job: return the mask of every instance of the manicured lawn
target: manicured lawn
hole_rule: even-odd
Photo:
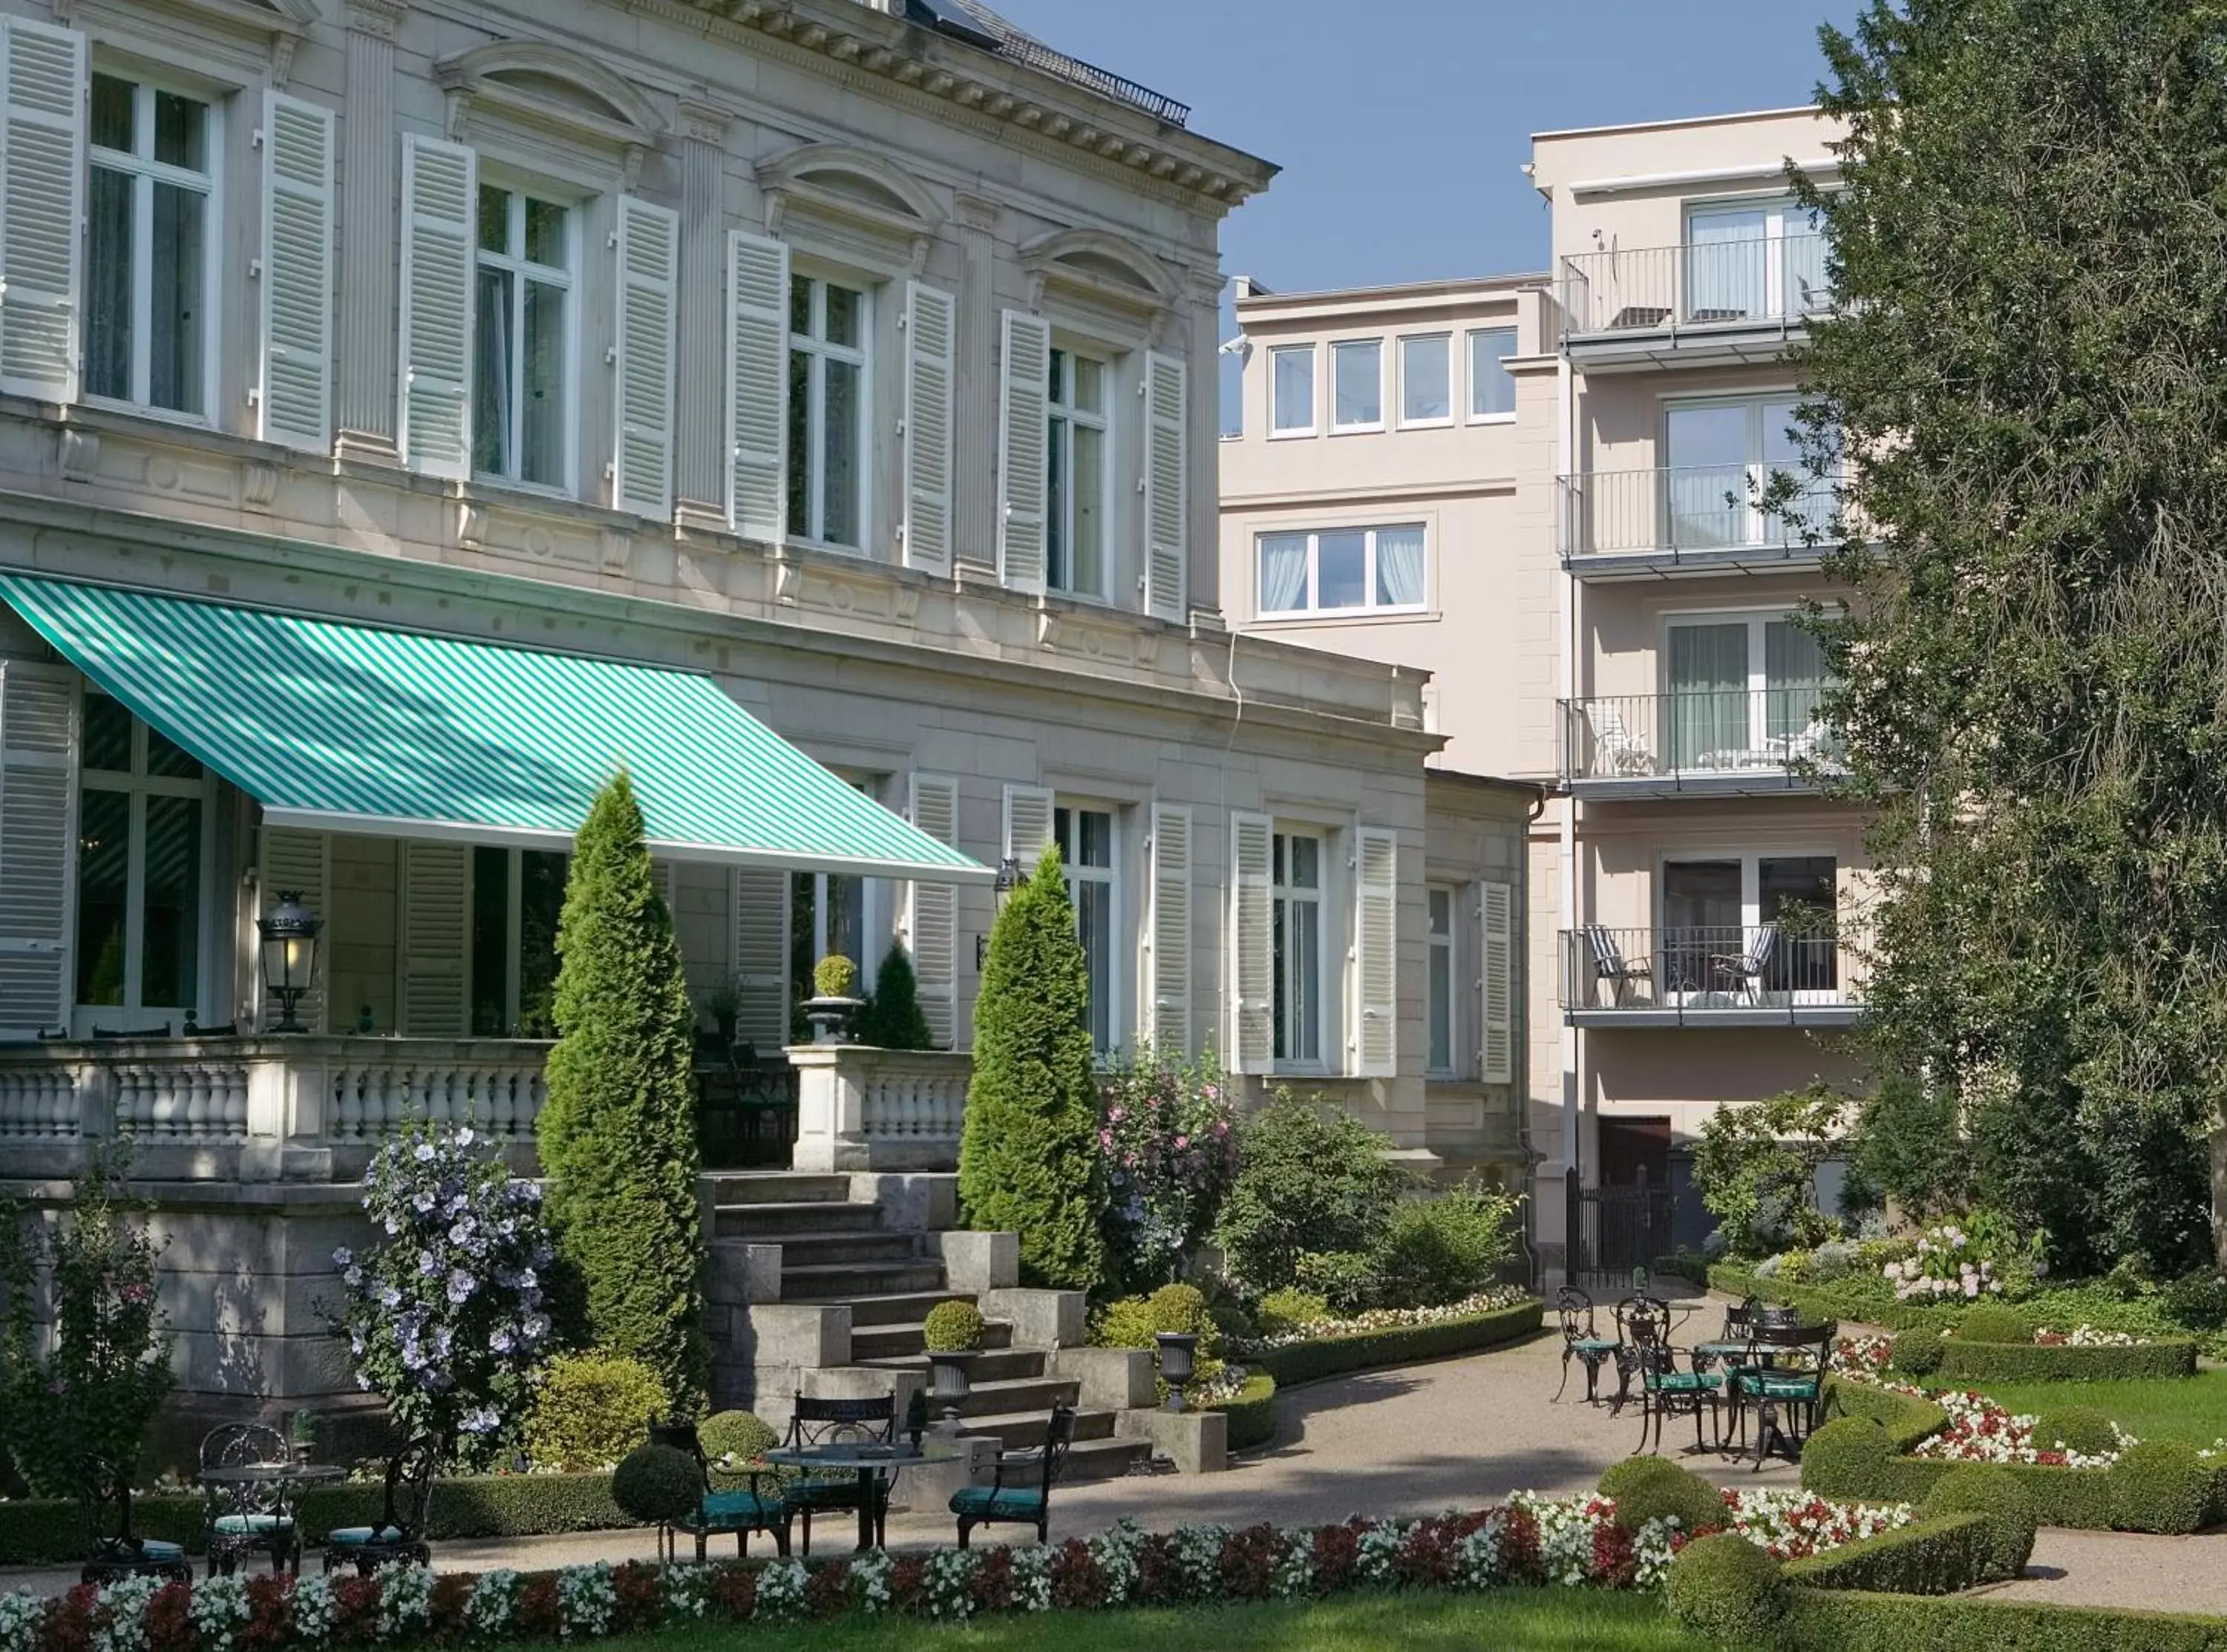
[[[2083,1382],[1990,1382],[1974,1385],[2014,1413],[2039,1413],[2073,1406],[2097,1409],[2136,1436],[2180,1438],[2205,1447],[2227,1435],[2227,1370],[2201,1370],[2192,1378]]]
[[[1089,1648],[1091,1652],[1172,1652],[1172,1649],[1206,1648],[1222,1652],[1522,1652],[1583,1648],[1596,1652],[1701,1652],[1706,1644],[1674,1627],[1656,1595],[1554,1588],[1505,1590],[1478,1597],[1418,1594],[1368,1597],[1305,1605],[1256,1604],[1186,1611],[1150,1611],[998,1616],[958,1628],[907,1619],[777,1626],[717,1626],[599,1642],[597,1652],[722,1652],[760,1643],[788,1652],[1031,1652],[1062,1645]]]

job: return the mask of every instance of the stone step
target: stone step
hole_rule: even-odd
[[[924,1327],[919,1321],[891,1323],[861,1323],[853,1313],[853,1360],[859,1363],[902,1365],[907,1368],[926,1370]],[[1011,1349],[1011,1328],[1009,1322],[992,1321],[985,1323],[984,1349],[1001,1356],[1008,1353],[1036,1361],[1026,1371],[1000,1371],[1000,1375],[1032,1375],[1042,1369],[1043,1349]],[[986,1364],[977,1368],[987,1372]]]
[[[795,1235],[880,1231],[880,1211],[877,1206],[815,1200],[792,1202],[750,1203],[721,1206],[715,1209],[715,1236],[778,1243]]]
[[[931,1367],[920,1348],[920,1327],[868,1327],[853,1330],[853,1363],[884,1369],[897,1370],[927,1377]],[[972,1381],[977,1387],[992,1382],[1042,1377],[1047,1353],[1041,1349],[1017,1349],[1001,1346],[984,1349],[972,1368]],[[895,1355],[868,1354],[860,1350],[885,1345],[881,1334],[887,1331],[909,1332],[909,1349]]]
[[[781,1244],[784,1271],[848,1264],[905,1264],[935,1260],[923,1256],[918,1234],[867,1233],[789,1234],[763,1242]]]
[[[968,1435],[993,1437],[1002,1441],[1002,1449],[1013,1450],[1036,1446],[1043,1442],[1050,1409],[1047,1403],[1042,1410],[962,1416],[962,1432]],[[1076,1412],[1074,1438],[1076,1443],[1113,1438],[1116,1414],[1108,1409]],[[937,1403],[930,1398],[931,1411]]]
[[[903,1294],[935,1292],[945,1279],[941,1260],[878,1261],[792,1266],[784,1254],[781,1299],[784,1302],[832,1302]]]
[[[1071,1445],[1060,1481],[1055,1484],[1052,1502],[1056,1513],[1059,1485],[1120,1477],[1128,1474],[1133,1467],[1151,1460],[1152,1445],[1147,1439],[1109,1437],[1076,1441]]]
[[[806,1202],[841,1203],[850,1201],[851,1182],[846,1175],[775,1171],[715,1173],[713,1177],[713,1204],[721,1209],[743,1206]]]
[[[980,1369],[981,1360],[978,1358],[968,1395],[959,1406],[960,1415],[969,1422],[976,1417],[1035,1416],[1045,1419],[1055,1403],[1075,1404],[1079,1397],[1079,1384],[1074,1381],[1050,1378],[1038,1374],[1011,1377],[994,1376]],[[929,1403],[932,1413],[940,1413],[946,1403],[937,1400],[931,1392]]]
[[[861,1327],[910,1328],[916,1331],[928,1311],[942,1301],[967,1298],[968,1293],[936,1290],[909,1289],[882,1292],[845,1292],[835,1288],[818,1296],[790,1292],[786,1272],[782,1302],[792,1305],[847,1306],[851,1309],[854,1336],[854,1357],[858,1354],[857,1331]]]

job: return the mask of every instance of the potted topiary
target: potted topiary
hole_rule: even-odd
[[[293,1411],[289,1420],[289,1438],[291,1454],[297,1464],[306,1465],[311,1462],[321,1428],[321,1419],[315,1413],[304,1409]]]
[[[814,972],[814,996],[801,1005],[814,1030],[814,1043],[822,1044],[845,1043],[849,1024],[863,1002],[855,994],[858,979],[857,966],[850,958],[839,954],[821,958]]]
[[[929,1311],[923,1324],[923,1340],[931,1367],[934,1397],[944,1403],[943,1416],[948,1419],[957,1419],[958,1404],[968,1395],[970,1367],[982,1347],[985,1328],[983,1317],[972,1303],[955,1299],[941,1303]]]

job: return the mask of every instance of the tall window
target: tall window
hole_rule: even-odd
[[[1448,1077],[1455,1072],[1456,1022],[1455,991],[1456,970],[1454,915],[1457,906],[1457,891],[1450,886],[1432,885],[1427,891],[1429,924],[1427,974],[1428,1012],[1428,1073]]]
[[[1051,589],[1102,599],[1106,593],[1106,519],[1107,459],[1107,367],[1103,362],[1060,349],[1050,351],[1048,402],[1047,581]]]
[[[869,299],[865,292],[801,274],[792,278],[788,514],[790,533],[818,542],[854,550],[863,548],[866,382]]]
[[[793,873],[790,895],[788,983],[793,1002],[814,996],[814,971],[820,959],[836,954],[850,958],[858,968],[859,990],[870,992],[888,935],[874,928],[869,908],[875,904],[874,883],[865,877],[836,873]],[[852,779],[847,782],[862,795],[877,799],[880,785],[873,779]],[[792,1017],[794,1036],[804,1037],[806,1031],[800,1012]]]
[[[188,1011],[199,1011],[210,783],[199,762],[105,694],[88,691],[84,699],[75,958],[79,1032],[143,1024],[149,1016],[169,1019],[176,1031]]]
[[[88,395],[198,417],[207,416],[213,246],[210,226],[217,116],[207,103],[153,86],[96,72],[90,88],[90,169],[86,235],[85,389]]]
[[[1822,227],[1814,214],[1791,201],[1702,206],[1688,213],[1686,254],[1686,320],[1700,322],[1796,317],[1823,311],[1831,302]]]
[[[1259,538],[1259,612],[1263,616],[1382,609],[1413,611],[1423,608],[1426,601],[1426,539],[1422,524],[1269,534]]]
[[[1784,396],[1673,403],[1663,414],[1665,545],[1684,549],[1799,543],[1805,528],[1823,528],[1832,519],[1836,477],[1815,477],[1806,469],[1796,433],[1796,397]],[[1763,491],[1782,473],[1796,477],[1801,490],[1785,508],[1763,509]]]
[[[1338,341],[1332,346],[1334,373],[1334,430],[1381,430],[1383,426],[1382,344],[1378,340]]]
[[[1313,435],[1317,427],[1315,380],[1317,351],[1310,345],[1273,348],[1269,353],[1272,403],[1271,435]]]
[[[1516,332],[1513,328],[1473,330],[1468,335],[1470,355],[1470,418],[1474,422],[1512,418],[1515,411],[1515,384],[1505,361],[1516,353]]]
[[[557,969],[556,935],[565,890],[569,857],[558,852],[479,846],[474,849],[471,943],[472,1030],[474,1036],[554,1036],[553,994]]]
[[[1323,937],[1322,931],[1324,843],[1318,834],[1278,832],[1273,839],[1273,934],[1274,958],[1273,1054],[1276,1062],[1302,1064],[1322,1061]]]
[[[1404,426],[1445,424],[1452,421],[1452,341],[1450,334],[1407,336],[1401,340],[1401,422]]]
[[[482,183],[479,193],[473,423],[474,468],[481,475],[565,490],[570,484],[569,303],[572,277],[572,212],[565,206],[495,184]]]
[[[1088,1019],[1094,1049],[1103,1056],[1115,1048],[1115,923],[1114,819],[1110,812],[1062,807],[1054,810],[1054,837],[1059,845],[1076,915],[1078,934],[1086,960],[1088,985]]]
[[[1830,756],[1828,734],[1818,717],[1830,679],[1822,649],[1815,636],[1781,613],[1680,617],[1669,622],[1666,641],[1667,715],[1672,768],[1681,770],[1752,768]]]
[[[1662,869],[1662,950],[1671,992],[1748,998],[1758,992],[1791,993],[1808,1001],[1828,1001],[1838,995],[1836,862],[1833,855],[1760,855],[1668,860]]]

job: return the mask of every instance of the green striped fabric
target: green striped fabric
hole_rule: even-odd
[[[66,659],[169,739],[262,803],[271,825],[561,848],[584,818],[596,789],[622,765],[632,774],[654,851],[670,857],[948,882],[988,881],[990,871],[887,811],[769,730],[704,675],[1,572],[0,596]]]

